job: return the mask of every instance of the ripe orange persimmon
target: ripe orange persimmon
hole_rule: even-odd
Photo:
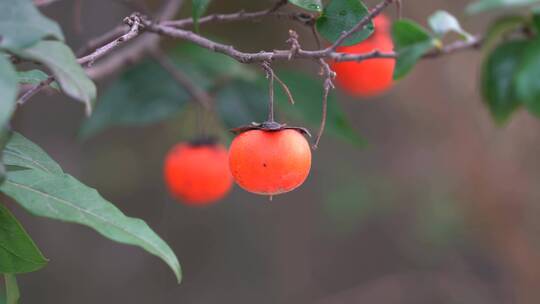
[[[213,143],[180,143],[175,146],[169,151],[164,164],[164,176],[166,184],[172,196],[184,203],[191,205],[207,205],[216,201],[224,197],[232,187],[233,180],[228,167],[228,154],[227,150],[224,146]]]
[[[311,165],[311,152],[309,144],[300,131],[293,129],[282,129],[273,131],[263,130],[250,130],[242,133],[233,140],[229,152],[229,165],[232,175],[239,186],[248,191],[253,193],[271,196],[288,192],[300,186],[306,179],[309,173]]]
[[[390,88],[393,82],[393,75],[395,64],[395,59],[378,58],[376,59],[370,59],[359,62],[336,62],[332,63],[332,67],[336,74],[336,82],[338,86],[348,93],[354,96],[365,97],[371,97],[382,93]],[[337,51],[343,53],[357,54],[368,53],[377,50],[384,52],[392,52],[394,47],[392,39],[390,35],[390,20],[381,14],[374,19],[375,27],[375,31],[371,37],[355,45],[351,46],[338,47]]]

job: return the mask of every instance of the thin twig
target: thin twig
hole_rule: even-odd
[[[47,87],[54,81],[54,77],[53,76],[49,76],[48,78],[40,82],[36,85],[31,88],[23,94],[21,96],[18,100],[18,104],[22,105],[23,104],[36,94],[43,89]]]
[[[440,49],[436,49],[424,55],[423,58],[434,58],[458,52],[464,50],[473,49],[477,49],[481,47],[484,41],[483,37],[479,36],[473,36],[472,39],[466,40],[468,41],[459,40],[447,45]]]
[[[117,47],[121,44],[134,38],[138,35],[140,31],[141,23],[140,18],[137,14],[134,14],[124,20],[130,27],[130,31],[126,34],[121,36],[90,54],[77,60],[81,65],[87,64],[90,65],[94,61],[100,58]],[[32,97],[40,91],[51,84],[55,80],[54,76],[49,76],[47,79],[42,81],[21,95],[18,101],[19,104],[23,104]]]
[[[321,66],[321,73],[325,78],[323,84],[323,90],[322,111],[322,115],[320,127],[314,144],[312,149],[317,149],[325,129],[327,117],[328,101],[328,97],[331,89],[334,89],[335,87],[333,80],[336,76],[336,74],[331,68],[329,64],[323,59],[319,59],[319,63]]]
[[[113,55],[103,59],[91,67],[86,69],[87,74],[92,78],[99,78],[115,72],[129,64],[134,63],[139,61],[153,49],[158,47],[161,37],[151,35],[147,36],[145,35],[131,44],[129,47],[121,49]],[[184,0],[170,0],[165,2],[156,15],[157,21],[168,20],[174,17],[181,6]]]
[[[312,24],[316,18],[310,14],[305,13],[272,11],[268,9],[259,11],[251,12],[240,11],[235,13],[227,14],[216,14],[208,15],[199,19],[198,23],[200,24],[220,22],[232,22],[252,20],[255,21],[268,17],[272,17],[289,19],[304,24]],[[181,28],[185,28],[194,24],[193,18],[186,18],[184,19],[165,21],[160,24],[167,26],[171,26]]]
[[[82,47],[77,51],[77,55],[81,56],[86,55],[96,49],[103,45],[108,43],[120,36],[126,34],[130,30],[129,26],[123,24],[119,26],[108,32],[107,32],[100,36],[90,40]]]
[[[194,100],[198,102],[206,109],[211,109],[211,101],[212,99],[210,95],[196,84],[186,75],[180,70],[179,70],[166,54],[165,54],[160,50],[156,48],[151,54],[154,59],[187,91],[190,96],[194,98]]]
[[[288,98],[290,104],[294,105],[295,103],[294,97],[293,96],[291,92],[289,87],[274,73],[273,75],[275,80],[281,85]]]
[[[139,35],[143,26],[139,14],[136,13],[124,19],[124,22],[131,28],[128,32],[94,51],[94,52],[86,56],[79,58],[78,61],[81,65],[87,64],[87,66],[92,66],[93,62],[102,57],[121,44],[133,39]]]

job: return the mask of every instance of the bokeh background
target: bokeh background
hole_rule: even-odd
[[[185,113],[164,122],[143,127],[109,129],[83,142],[76,137],[84,116],[82,105],[58,94],[41,94],[18,110],[12,127],[43,147],[68,172],[96,189],[128,215],[143,218],[175,251],[183,267],[184,283],[177,285],[171,272],[160,260],[135,247],[113,243],[85,227],[33,217],[13,203],[8,204],[50,261],[49,265],[39,272],[18,276],[24,303],[302,303],[453,304],[540,303],[540,207],[540,161],[540,123],[529,115],[520,111],[503,129],[495,126],[477,91],[482,52],[472,51],[420,62],[414,72],[383,96],[368,100],[353,99],[339,92],[339,99],[356,131],[368,140],[370,146],[360,149],[326,135],[314,156],[312,172],[307,182],[297,191],[268,200],[235,188],[225,200],[209,208],[192,208],[176,203],[167,193],[162,180],[162,160],[169,148],[190,135],[182,129]],[[60,22],[74,50],[92,38],[111,29],[133,11],[128,1],[96,0],[82,2],[80,26],[76,25],[75,1],[60,0],[42,12]],[[307,30],[285,20],[268,19],[259,23],[246,22],[203,27],[203,33],[226,38],[242,49],[251,51],[284,47],[288,28],[295,28],[302,37],[310,37]],[[404,0],[403,15],[423,23],[437,9],[446,9],[460,18],[465,28],[473,33],[482,32],[495,15],[465,16],[466,0]],[[229,12],[267,8],[272,1],[214,1],[209,12]],[[293,62],[294,68],[314,72],[310,62]],[[99,90],[105,89],[115,75],[99,82]],[[179,16],[188,16],[191,10],[188,2]],[[150,8],[160,5],[157,1],[147,1]]]

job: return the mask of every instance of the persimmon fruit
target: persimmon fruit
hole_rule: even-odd
[[[164,166],[164,178],[167,186],[172,196],[181,202],[189,205],[202,206],[211,204],[221,199],[228,193],[232,186],[233,180],[228,167],[228,153],[226,148],[222,145],[212,142],[192,142],[188,143],[180,143],[173,147],[168,153],[165,159]]]
[[[252,193],[271,196],[288,192],[293,190],[300,186],[308,177],[311,165],[311,147],[300,130],[293,128],[285,128],[277,130],[271,130],[255,129],[246,131],[236,136],[229,149],[229,166],[236,183],[242,188]]]
[[[336,73],[336,82],[339,87],[352,96],[363,97],[372,97],[380,94],[388,90],[393,85],[393,76],[395,65],[395,59],[389,58],[375,58],[357,62],[352,61],[346,62],[332,62],[332,68]],[[369,53],[376,50],[383,52],[389,52],[393,51],[394,47],[390,32],[390,21],[385,15],[379,15],[374,18],[375,32],[367,39],[353,46],[344,46],[338,47],[336,51],[341,53],[356,54],[360,54]]]

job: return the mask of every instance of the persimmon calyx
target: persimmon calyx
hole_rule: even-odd
[[[311,137],[311,134],[307,128],[290,126],[273,121],[266,121],[261,123],[253,122],[248,125],[238,127],[230,130],[233,134],[241,134],[241,133],[253,130],[259,130],[271,132],[275,132],[288,129],[295,130],[299,132],[304,135]]]

